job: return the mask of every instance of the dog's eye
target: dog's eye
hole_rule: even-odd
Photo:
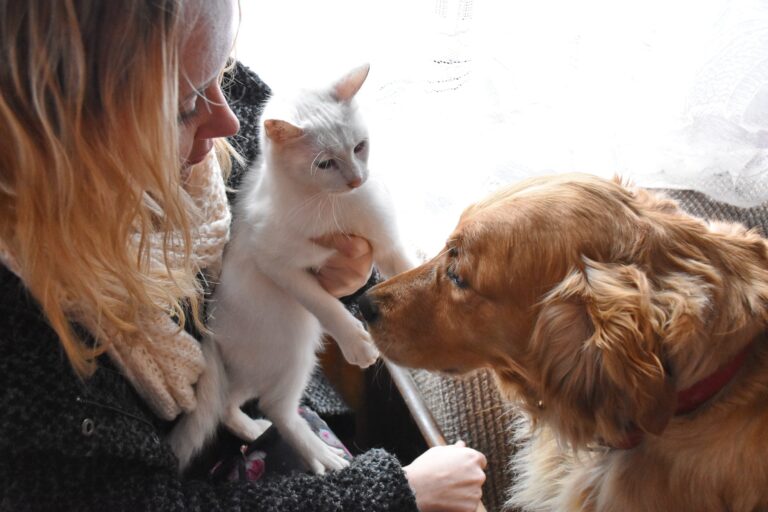
[[[463,289],[468,286],[466,282],[458,275],[451,269],[449,268],[446,272],[447,277],[453,282],[456,287]]]

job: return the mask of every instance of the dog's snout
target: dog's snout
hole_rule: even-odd
[[[365,321],[370,324],[374,322],[378,319],[379,315],[379,309],[374,300],[367,294],[363,294],[358,300],[358,304],[362,315]]]

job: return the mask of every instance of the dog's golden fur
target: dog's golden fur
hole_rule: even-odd
[[[492,368],[503,395],[520,403],[532,429],[517,429],[523,445],[513,462],[519,480],[513,486],[511,504],[530,510],[652,511],[768,511],[768,344],[764,335],[768,313],[768,251],[765,239],[737,224],[706,223],[683,213],[674,201],[622,183],[584,175],[563,175],[533,179],[503,190],[466,209],[441,254],[421,266],[376,286],[366,296],[379,312],[369,327],[382,353],[403,365],[458,373],[482,367]],[[750,345],[746,361],[733,379],[713,398],[688,415],[675,416],[676,394],[722,367]],[[620,445],[632,428],[644,432],[642,443],[629,450],[603,448]]]

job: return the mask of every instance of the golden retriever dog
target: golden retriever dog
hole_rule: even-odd
[[[532,179],[505,189],[465,210],[441,253],[423,265],[375,286],[359,302],[378,348],[388,358],[403,365],[453,373],[490,367],[504,396],[520,404],[526,428],[516,429],[522,446],[512,461],[517,478],[511,489],[509,506],[538,511],[694,512],[768,510],[768,345],[765,333],[768,316],[768,245],[758,234],[736,224],[708,223],[683,213],[673,201],[613,180],[574,174]]]

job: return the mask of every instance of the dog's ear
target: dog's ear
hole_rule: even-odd
[[[541,385],[545,406],[567,441],[579,444],[589,442],[598,437],[610,444],[621,444],[628,431],[636,427],[651,433],[660,433],[672,417],[676,402],[674,386],[663,364],[659,334],[663,315],[653,304],[651,287],[644,273],[632,265],[606,264],[585,260],[584,268],[571,273],[545,298],[533,331],[532,345],[541,369]]]

